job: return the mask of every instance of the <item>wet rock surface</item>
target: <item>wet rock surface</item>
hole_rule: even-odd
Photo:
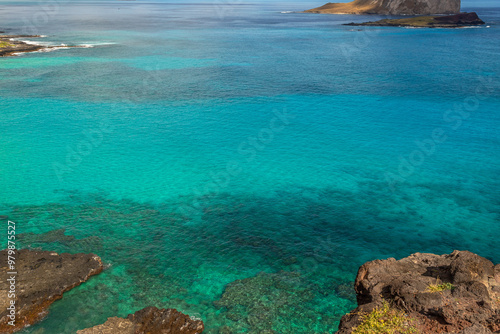
[[[59,254],[47,251],[35,251],[24,249],[16,252],[15,257],[15,275],[9,274],[10,270],[7,264],[8,255],[7,250],[1,250],[0,255],[1,262],[0,277],[0,333],[12,333],[19,330],[40,320],[47,315],[49,306],[55,301],[63,297],[63,293],[83,283],[90,277],[99,273],[104,269],[101,259],[95,254]],[[14,326],[8,324],[11,320],[9,307],[12,300],[15,301],[15,319]],[[10,281],[6,281],[15,276],[14,293]]]
[[[127,318],[120,318],[116,317],[110,318],[103,324],[86,329],[77,331],[77,334],[102,334],[106,333],[113,334],[145,334],[149,333],[160,334],[197,334],[203,332],[204,326],[202,320],[194,319],[174,309],[159,309],[155,307],[148,307],[127,316]]]
[[[355,284],[359,307],[342,318],[338,334],[350,334],[362,321],[362,315],[369,313],[387,301],[394,307],[405,311],[409,318],[414,319],[414,324],[420,334],[441,333],[460,334],[500,333],[500,265],[494,266],[493,262],[467,251],[456,251],[447,255],[422,254],[417,253],[398,261],[394,259],[377,260],[366,263],[359,269]]]

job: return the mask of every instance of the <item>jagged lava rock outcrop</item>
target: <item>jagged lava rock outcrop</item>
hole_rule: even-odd
[[[104,333],[121,334],[197,334],[202,333],[204,329],[203,321],[194,319],[174,309],[159,309],[155,307],[148,307],[127,316],[127,318],[122,318],[114,317],[110,318],[103,324],[86,329],[77,331],[77,334],[100,334]]]
[[[356,309],[342,318],[337,334],[350,334],[363,321],[363,315],[368,314],[386,301],[396,308],[404,311],[410,319],[414,319],[413,324],[419,334],[443,333],[454,334],[481,334],[500,333],[500,265],[495,265],[486,259],[467,251],[456,251],[447,255],[422,254],[417,253],[398,261],[392,258],[387,260],[377,260],[366,263],[359,269],[355,283],[358,305]],[[449,289],[432,293],[428,288],[438,282],[448,283]]]
[[[103,269],[102,260],[95,254],[59,254],[47,251],[35,251],[24,249],[16,252],[15,261],[15,296],[11,298],[12,294],[10,281],[11,275],[7,273],[12,271],[7,266],[8,255],[7,250],[1,250],[0,255],[2,263],[0,270],[0,333],[6,334],[15,332],[42,319],[47,313],[48,307],[55,301],[63,297],[63,293],[83,283],[91,276],[100,273]],[[11,321],[9,308],[11,300],[15,301],[15,326],[7,324]]]
[[[348,3],[328,3],[320,7],[305,11],[305,12],[310,13],[341,14],[370,14],[393,15],[420,15],[443,14],[459,14],[461,6],[461,0],[356,0]]]
[[[470,26],[476,26],[485,24],[485,22],[481,20],[475,12],[464,13],[446,16],[419,16],[410,18],[396,19],[383,19],[375,22],[357,23],[350,23],[344,25],[353,26],[383,26],[406,27],[417,27],[440,28],[458,28]]]

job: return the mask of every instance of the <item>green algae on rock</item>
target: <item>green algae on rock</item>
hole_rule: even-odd
[[[395,322],[400,328],[399,332],[413,332],[421,334],[449,333],[498,333],[500,329],[500,265],[495,265],[489,260],[467,251],[455,251],[451,254],[441,255],[417,253],[398,261],[393,258],[368,262],[359,268],[355,286],[359,306],[354,310],[342,318],[338,334],[367,333],[367,328],[374,329],[371,333],[387,333],[376,329],[386,326],[387,319],[369,316],[384,309],[399,317]],[[437,292],[429,291],[427,287],[439,281],[451,288]],[[402,317],[406,317],[408,321],[401,321]],[[361,332],[356,328],[363,328]]]

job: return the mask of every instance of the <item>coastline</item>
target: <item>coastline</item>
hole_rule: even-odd
[[[0,311],[0,333],[9,334],[19,331],[40,321],[48,314],[50,305],[57,300],[63,298],[63,294],[85,282],[91,277],[100,273],[104,270],[104,265],[100,257],[92,253],[86,254],[82,253],[74,254],[24,249],[13,249],[10,244],[8,249],[0,250],[1,259],[7,259],[9,254],[9,266],[5,260],[0,273],[0,303],[2,307]]]
[[[6,57],[15,56],[27,53],[38,52],[47,52],[56,50],[60,49],[77,48],[87,48],[90,46],[84,45],[46,45],[18,40],[24,38],[44,38],[44,35],[1,35],[5,32],[0,32],[0,57]]]
[[[500,264],[497,239],[499,233],[496,168],[500,162],[494,154],[497,129],[498,45],[497,12],[477,11],[493,28],[455,29],[348,27],[343,23],[373,21],[384,17],[280,15],[276,7],[224,6],[237,11],[223,19],[208,16],[200,5],[142,4],[139,10],[112,5],[80,2],[61,6],[58,16],[29,34],[48,34],[37,38],[15,38],[25,44],[57,47],[10,54],[2,62],[3,146],[2,214],[17,223],[20,248],[65,253],[93,253],[103,257],[105,271],[67,293],[47,310],[47,317],[20,332],[42,334],[112,331],[115,327],[135,330],[137,319],[158,319],[156,310],[133,316],[145,307],[173,309],[206,323],[207,333],[336,333],[340,318],[358,307],[367,317],[392,306],[386,313],[415,320],[415,326],[430,323],[418,312],[399,310],[395,301],[419,299],[440,303],[479,290],[480,304],[489,297],[476,282],[457,283],[447,270],[421,278],[404,276],[412,291],[401,291],[401,283],[376,279],[396,292],[376,305],[357,305],[354,281],[359,266],[372,259],[400,259],[416,251],[444,254],[456,249],[468,249]],[[4,11],[6,22],[38,11],[17,5]],[[61,44],[86,45],[93,50],[70,50]],[[363,324],[347,317],[346,331]],[[483,334],[483,324],[476,324],[469,334]],[[7,29],[5,35],[26,32]],[[466,334],[452,328],[446,334]],[[487,309],[478,314],[489,320]],[[367,288],[376,280],[365,278]]]
[[[491,334],[500,332],[500,266],[476,254],[466,251],[455,251],[450,254],[439,255],[428,253],[415,253],[399,260],[392,258],[366,262],[360,267],[353,287],[356,293],[357,307],[342,317],[337,334],[364,334],[368,332],[380,333],[463,334]],[[49,313],[49,306],[55,301],[62,298],[64,293],[85,282],[92,276],[99,274],[105,269],[100,257],[92,253],[73,254],[23,249],[16,252],[20,276],[9,276],[7,272],[2,273],[4,279],[0,281],[0,295],[6,296],[17,288],[19,292],[10,303],[5,299],[2,303],[4,310],[0,315],[0,332],[5,333],[15,333],[40,321]],[[105,323],[78,330],[77,334],[89,334],[97,332],[110,332],[118,334],[149,333],[201,334],[205,328],[204,321],[194,315],[189,315],[172,308],[166,309],[149,306],[123,317],[109,317]],[[272,274],[264,273],[227,284],[220,299],[213,302],[220,307],[239,307],[252,298],[252,290],[255,295],[268,294],[267,288],[278,280],[277,290],[286,291],[290,282],[300,281],[300,273],[281,272]],[[220,333],[234,333],[232,328],[224,326]],[[8,250],[2,250],[0,255],[6,257]],[[285,299],[292,304],[299,301],[292,299]]]
[[[13,56],[24,53],[34,52],[39,51],[48,47],[42,45],[36,44],[32,44],[17,40],[17,39],[22,38],[41,38],[41,35],[0,35],[0,57],[4,57]]]

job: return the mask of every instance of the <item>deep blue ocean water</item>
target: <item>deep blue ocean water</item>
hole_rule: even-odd
[[[18,224],[19,246],[67,252],[93,252],[101,256],[109,268],[52,305],[48,318],[23,333],[50,334],[68,333],[102,323],[110,316],[123,316],[150,305],[176,309],[204,320],[208,333],[334,333],[341,316],[356,306],[352,286],[358,267],[367,260],[407,256],[416,252],[448,253],[456,249],[470,250],[499,263],[500,163],[500,8],[464,8],[477,11],[487,26],[465,29],[358,28],[340,25],[347,22],[373,20],[379,18],[292,13],[312,6],[306,3],[256,4],[223,1],[200,4],[174,4],[155,2],[41,2],[1,2],[0,29],[13,34],[42,34],[44,44],[90,46],[0,59],[0,212]],[[228,283],[248,278],[242,283],[221,298]]]

